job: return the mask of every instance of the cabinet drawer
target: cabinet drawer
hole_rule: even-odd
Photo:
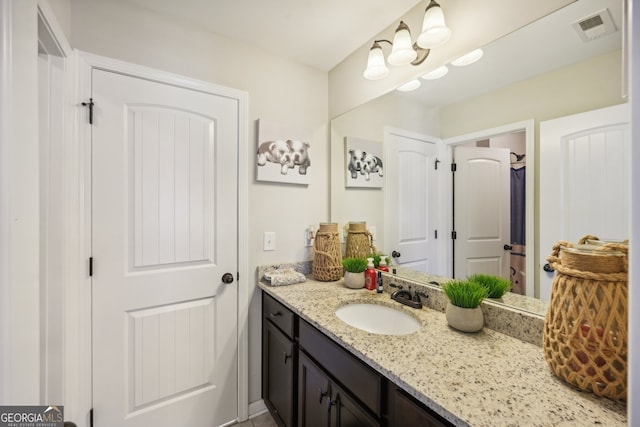
[[[349,353],[315,328],[304,321],[300,319],[299,332],[299,345],[342,385],[377,415],[381,416],[381,399],[382,379],[376,372],[354,356]]]
[[[272,297],[264,292],[263,293],[263,316],[272,322],[286,334],[290,338],[294,338],[294,314],[287,308]]]

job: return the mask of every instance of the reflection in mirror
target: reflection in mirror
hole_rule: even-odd
[[[523,274],[527,280],[533,282],[534,295],[539,295],[537,288],[544,260],[539,254],[539,213],[539,200],[545,193],[538,188],[538,173],[546,166],[539,163],[539,122],[623,103],[621,78],[621,28],[622,0],[580,0],[484,47],[484,56],[480,61],[467,67],[449,67],[449,72],[439,80],[423,80],[420,89],[410,93],[392,92],[331,120],[331,221],[343,224],[349,221],[364,221],[377,229],[375,246],[388,253],[392,251],[390,229],[395,219],[388,214],[388,203],[399,190],[389,183],[388,169],[385,163],[385,187],[381,189],[345,188],[344,137],[353,137],[384,142],[387,151],[389,135],[399,132],[432,140],[461,142],[459,136],[529,120],[535,122],[534,152],[510,150],[536,165],[531,171],[534,189],[534,214],[526,218],[527,228],[535,231],[526,237],[527,249],[532,245],[535,259]],[[437,186],[437,226],[440,232],[437,243],[437,258],[430,261],[427,268],[430,273],[448,277],[453,277],[453,248],[449,236],[453,224],[451,202],[451,176],[441,176]],[[604,10],[610,15],[617,31],[584,43],[572,24]],[[442,143],[435,153],[442,169],[450,168],[453,147]],[[463,210],[469,206],[456,206]]]

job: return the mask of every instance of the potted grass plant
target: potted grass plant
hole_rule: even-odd
[[[449,300],[445,312],[448,324],[455,329],[465,332],[476,332],[482,329],[484,322],[483,314],[480,305],[487,295],[487,291],[485,287],[476,282],[468,280],[456,280],[442,285],[442,289]]]
[[[345,286],[349,288],[356,289],[363,288],[365,283],[365,277],[364,272],[367,267],[367,262],[365,259],[352,257],[342,259],[342,263],[345,270],[344,277],[344,282]]]
[[[501,277],[485,274],[475,274],[468,277],[468,281],[473,281],[478,283],[487,289],[487,298],[498,300],[501,300],[504,294],[510,291],[512,286],[510,280]]]

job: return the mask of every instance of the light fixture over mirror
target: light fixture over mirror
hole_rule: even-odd
[[[445,76],[448,72],[449,70],[447,66],[443,65],[428,73],[422,76],[423,79],[428,80],[433,80],[438,79]]]
[[[451,64],[455,66],[466,66],[474,63],[481,59],[483,55],[483,49],[476,49],[452,61],[451,60]]]
[[[441,46],[448,41],[451,35],[451,30],[445,25],[444,15],[440,6],[435,0],[431,0],[426,9],[421,33],[416,42],[412,42],[409,26],[402,20],[395,31],[393,42],[385,39],[374,40],[368,56],[367,66],[363,74],[366,79],[375,80],[386,78],[390,73],[390,69],[386,66],[387,61],[391,66],[419,65],[423,63],[429,54],[431,48]],[[388,43],[392,48],[386,62],[382,51],[381,43]]]
[[[417,41],[418,46],[427,49],[439,47],[445,44],[451,38],[451,30],[446,26],[443,12],[440,6],[435,0],[431,0],[425,11],[422,29],[422,33],[418,36]]]

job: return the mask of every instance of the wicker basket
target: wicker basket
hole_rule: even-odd
[[[627,328],[628,308],[628,270],[627,245],[614,243],[598,245],[579,244],[575,246],[568,242],[557,242],[547,260],[556,271],[547,315],[544,323],[543,342],[545,358],[553,372],[568,383],[597,395],[625,401],[627,394],[627,372],[628,332]]]
[[[321,223],[314,239],[314,256],[312,264],[312,272],[316,280],[323,281],[334,281],[340,279],[343,275],[341,244],[339,239],[338,226],[336,223]]]
[[[349,258],[353,257],[358,258],[365,258],[372,257],[377,251],[373,243],[373,235],[367,230],[365,222],[349,222],[345,254],[345,257]]]

